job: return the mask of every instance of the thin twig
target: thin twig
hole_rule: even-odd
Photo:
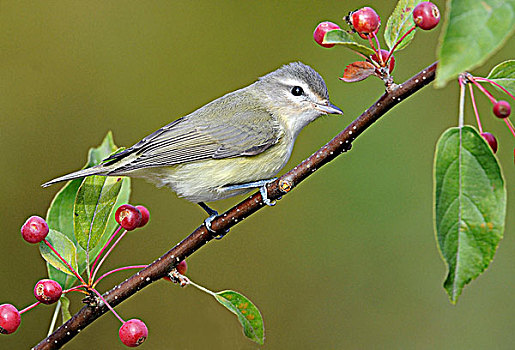
[[[366,111],[334,138],[303,162],[268,186],[268,197],[274,201],[289,192],[302,181],[322,166],[335,158],[340,154],[349,150],[352,142],[370,126],[396,105],[410,96],[434,80],[437,64],[436,62],[390,91],[386,92]],[[210,232],[203,224],[181,242],[151,264],[104,294],[105,300],[113,307],[119,304],[143,288],[167,275],[176,265],[202,247],[218,235]],[[51,335],[40,342],[34,349],[40,350],[47,349],[58,349],[70,340],[82,330],[107,311],[107,307],[103,305],[94,307],[90,306],[85,306]],[[262,195],[258,192],[214,219],[211,224],[212,229],[219,232],[223,232],[265,206],[262,202]]]

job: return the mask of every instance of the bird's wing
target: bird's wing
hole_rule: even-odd
[[[181,118],[156,131],[128,149],[113,155],[106,159],[103,164],[112,168],[111,174],[119,174],[143,168],[166,166],[210,158],[217,159],[241,156],[250,156],[259,154],[278,142],[281,136],[281,130],[275,117],[264,110],[254,110],[247,112],[236,112],[229,118],[224,118],[224,123],[215,123],[216,117],[206,118],[196,118],[192,115]]]

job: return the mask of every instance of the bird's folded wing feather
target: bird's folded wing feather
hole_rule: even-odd
[[[223,123],[217,123],[209,119],[217,117],[205,118],[197,118],[193,114],[177,120],[158,130],[128,149],[111,156],[104,161],[104,165],[113,167],[112,174],[122,173],[148,167],[166,166],[210,158],[217,159],[241,156],[250,156],[259,154],[278,142],[281,136],[281,132],[276,118],[264,110],[247,112],[237,112],[229,118],[225,118]]]

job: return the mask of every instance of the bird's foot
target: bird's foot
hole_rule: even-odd
[[[271,201],[268,197],[266,185],[276,180],[276,178],[269,180],[260,187],[259,190],[262,197],[263,203],[267,205],[268,206],[275,206],[277,202],[274,200],[275,201]]]
[[[198,202],[199,206],[205,210],[210,216],[204,220],[204,224],[209,232],[216,234],[215,239],[222,239],[229,231],[229,229],[226,229],[223,234],[218,234],[217,231],[213,230],[211,226],[212,221],[218,216],[218,212],[215,210],[211,208],[204,203],[202,202]]]
[[[262,197],[263,203],[269,206],[274,206],[276,203],[276,201],[271,201],[268,197],[266,185],[276,180],[278,178],[272,178],[270,179],[260,180],[248,183],[240,184],[236,185],[232,185],[224,187],[224,189],[231,190],[235,190],[249,188],[259,188]]]

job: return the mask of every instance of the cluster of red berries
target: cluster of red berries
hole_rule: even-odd
[[[149,220],[150,215],[148,209],[145,207],[140,205],[136,206],[133,206],[129,204],[125,204],[118,208],[115,214],[115,218],[119,225],[128,231],[131,231],[137,228],[145,226]]]
[[[369,36],[377,34],[378,31],[381,24],[381,19],[374,9],[368,7],[364,7],[350,13],[345,19],[351,26],[353,31],[359,34],[363,39],[367,39]],[[420,2],[414,9],[412,13],[415,25],[421,29],[426,30],[430,30],[437,26],[440,20],[440,14],[437,6],[430,2]],[[329,31],[337,29],[341,29],[338,25],[332,22],[327,21],[319,24],[316,28],[313,35],[316,42],[323,47],[330,48],[336,45],[333,44],[324,44],[323,41],[325,34]]]
[[[492,104],[492,111],[494,115],[505,123],[514,137],[515,137],[515,128],[509,117],[511,113],[511,107],[510,103],[504,100],[498,100],[483,86],[479,83],[488,83],[498,87],[501,90],[515,100],[515,97],[505,88],[497,83],[497,82],[487,78],[480,77],[476,77],[469,73],[461,73],[458,80],[462,88],[468,85],[473,108],[479,131],[484,140],[488,143],[493,152],[496,153],[498,149],[498,143],[496,138],[492,133],[484,132],[476,104],[473,86],[477,88],[489,99]],[[514,162],[515,160],[515,149],[514,151]]]
[[[351,25],[353,31],[359,34],[360,38],[367,39],[372,35],[376,35],[381,25],[381,18],[372,7],[364,7],[358,10],[353,11],[347,16],[345,17],[345,21]],[[431,2],[425,1],[417,5],[413,10],[412,15],[416,26],[424,30],[430,30],[437,26],[440,21],[440,12],[437,6]],[[330,22],[322,22],[317,26],[313,35],[316,42],[321,46],[329,48],[334,46],[334,44],[323,44],[325,34],[330,30],[341,29],[336,23]]]
[[[440,14],[437,6],[430,2],[421,2],[412,10],[413,21],[415,24],[408,32],[404,34],[390,51],[380,49],[377,39],[377,34],[381,24],[381,19],[374,9],[368,7],[364,7],[350,13],[343,19],[351,26],[351,31],[358,34],[361,38],[369,41],[375,53],[367,58],[367,64],[359,64],[359,68],[370,69],[374,70],[374,66],[377,70],[375,75],[383,78],[393,71],[395,64],[393,53],[398,44],[412,31],[418,27],[423,30],[429,30],[434,28],[440,21]],[[336,23],[326,21],[319,24],[316,28],[313,34],[314,40],[323,47],[330,48],[336,45],[324,43],[324,38],[329,31],[341,29]],[[341,79],[348,82],[361,80],[369,76],[366,74],[361,76],[347,79],[345,76]],[[373,44],[372,39],[376,40],[377,48]],[[389,71],[386,73],[386,67]]]
[[[58,301],[63,294],[83,288],[88,288],[93,291],[95,291],[94,287],[98,282],[86,284],[64,291],[59,283],[50,279],[42,279],[36,283],[33,293],[38,302],[20,311],[11,304],[6,304],[0,305],[0,333],[5,334],[9,334],[15,332],[21,323],[21,314],[31,309],[39,304],[52,304]],[[46,239],[49,233],[49,228],[47,222],[42,218],[38,216],[31,216],[23,225],[21,229],[21,233],[24,240],[32,244],[43,242],[51,248],[56,254],[70,269],[76,276],[80,280],[85,283],[83,279],[73,269],[64,258],[62,258]],[[134,206],[126,204],[119,207],[115,214],[115,218],[122,228],[128,231],[144,226],[148,223],[150,216],[148,209],[142,205]],[[138,319],[132,319],[124,322],[116,313],[114,314],[122,321],[122,325],[119,330],[119,336],[121,341],[126,345],[130,347],[134,347],[139,345],[144,342],[148,335],[148,330],[144,322]],[[181,267],[185,273],[185,266],[184,263]]]
[[[501,119],[508,118],[511,113],[511,107],[509,103],[503,100],[499,100],[493,104],[493,112],[495,116]],[[498,149],[498,144],[497,140],[494,135],[488,132],[481,132],[481,136],[485,139],[491,148],[494,154]]]

